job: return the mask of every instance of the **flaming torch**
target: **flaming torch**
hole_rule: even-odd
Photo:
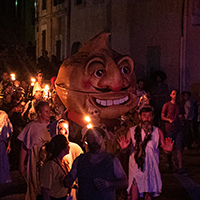
[[[36,79],[32,77],[31,80],[31,86],[35,86],[34,85],[36,81]]]
[[[45,85],[44,90],[44,97],[46,100],[49,96],[49,89],[50,89],[49,85]]]
[[[10,76],[11,76],[11,80],[14,81],[16,80],[16,75],[13,73],[11,73]]]
[[[89,122],[91,122],[91,118],[89,116],[85,116],[85,121],[88,123],[87,128],[89,129],[93,127],[91,123]]]

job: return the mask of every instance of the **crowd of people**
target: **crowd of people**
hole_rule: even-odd
[[[26,200],[53,200],[57,199],[61,200],[72,199],[85,200],[100,199],[111,200],[117,199],[120,194],[125,199],[133,200],[143,196],[146,199],[151,199],[161,193],[162,183],[159,167],[159,151],[160,146],[166,154],[166,158],[168,162],[169,172],[174,172],[177,168],[177,174],[188,173],[182,166],[182,149],[189,150],[199,144],[199,134],[198,127],[200,119],[200,102],[192,100],[190,91],[184,91],[179,96],[177,90],[168,91],[168,86],[164,81],[166,77],[163,72],[158,72],[155,77],[155,83],[148,92],[144,90],[145,81],[140,78],[137,82],[137,87],[136,94],[138,98],[138,107],[121,116],[121,125],[110,131],[105,125],[100,122],[100,113],[88,111],[91,119],[91,127],[86,126],[82,128],[82,136],[77,143],[70,141],[69,123],[65,114],[67,110],[55,92],[54,84],[57,77],[52,77],[51,82],[51,86],[46,95],[43,82],[43,73],[40,69],[36,75],[36,83],[31,87],[24,82],[12,81],[8,72],[3,72],[0,84],[0,176],[0,183],[7,183],[11,181],[9,170],[19,170],[26,180],[27,184]],[[177,167],[174,164],[172,160],[172,150],[176,149]],[[124,154],[128,155],[128,160],[124,159]]]

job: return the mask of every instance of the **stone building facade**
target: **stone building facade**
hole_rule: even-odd
[[[167,82],[170,89],[175,88],[181,91],[186,90],[191,90],[196,96],[200,91],[200,83],[199,79],[200,73],[199,63],[200,53],[200,19],[198,19],[200,0],[105,0],[37,0],[36,11],[36,24],[35,28],[36,38],[36,53],[37,57],[41,56],[45,49],[49,56],[56,55],[60,61],[74,53],[84,43],[97,34],[103,31],[109,31],[111,34],[110,41],[112,48],[124,54],[128,54],[133,58],[137,77],[148,79],[155,70],[163,70],[167,75]]]

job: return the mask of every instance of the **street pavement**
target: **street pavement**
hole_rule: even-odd
[[[175,172],[174,173],[170,173],[168,169],[167,161],[166,156],[161,149],[160,154],[160,168],[162,179],[163,184],[162,193],[159,197],[155,198],[157,200],[200,200],[200,148],[195,148],[191,150],[183,150],[183,167],[187,173],[183,174],[179,174]],[[174,165],[177,166],[176,159],[176,155],[174,150],[173,155],[173,157]]]
[[[191,150],[183,150],[183,166],[187,172],[187,174],[178,174],[175,172],[169,172],[167,165],[165,153],[160,149],[160,168],[162,179],[163,185],[162,192],[160,196],[155,198],[155,200],[200,200],[200,148],[196,148]],[[24,200],[26,189],[26,183],[25,181],[18,171],[11,171],[12,182],[5,184],[0,184],[0,200]],[[173,152],[174,164],[176,166],[175,152]]]
[[[20,171],[14,170],[16,171],[11,171],[11,176],[12,182],[4,184],[0,184],[0,200],[23,200],[25,199],[26,187],[26,183],[24,179],[19,172]]]

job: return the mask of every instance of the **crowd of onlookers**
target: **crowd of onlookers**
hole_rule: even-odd
[[[187,171],[183,168],[182,163],[182,150],[190,150],[193,148],[199,147],[200,137],[200,126],[199,122],[200,110],[200,101],[193,98],[190,91],[182,91],[180,94],[177,89],[173,88],[170,92],[168,89],[168,85],[164,82],[166,78],[165,72],[159,71],[155,73],[155,82],[150,89],[147,94],[144,90],[144,80],[138,80],[137,84],[138,86],[137,90],[137,94],[139,101],[139,106],[143,106],[141,102],[146,102],[153,106],[154,110],[154,124],[162,130],[164,134],[165,138],[170,137],[174,142],[174,149],[176,150],[177,164],[177,170],[176,170],[173,162],[171,153],[167,155],[167,159],[169,167],[169,171],[176,171],[180,174],[187,173]]]
[[[165,124],[161,117],[162,110],[165,103],[171,100],[170,94],[174,89],[176,92],[176,103],[179,108],[179,119],[183,127],[182,131],[183,137],[183,148],[186,150],[193,148],[191,147],[195,147],[199,144],[200,126],[199,127],[200,113],[200,103],[199,99],[196,99],[192,96],[190,91],[182,91],[180,94],[177,88],[173,88],[170,92],[168,86],[165,82],[166,76],[164,72],[158,71],[155,75],[155,81],[151,88],[150,88],[147,93],[144,89],[145,85],[145,80],[139,79],[137,82],[137,97],[142,99],[147,98],[148,103],[153,106],[154,110],[154,124],[160,128],[165,133]]]
[[[0,118],[1,126],[0,143],[3,142],[4,146],[0,144],[0,183],[10,182],[9,167],[13,170],[19,170],[23,176],[28,180],[26,199],[65,199],[71,195],[75,200],[77,196],[77,183],[76,178],[79,177],[79,195],[83,196],[87,195],[87,191],[91,190],[91,195],[97,195],[94,199],[102,199],[101,195],[108,196],[104,199],[114,199],[114,188],[127,188],[127,183],[126,176],[122,167],[127,171],[126,166],[128,161],[119,153],[123,145],[121,142],[125,142],[125,138],[121,138],[121,134],[127,136],[128,129],[139,123],[141,119],[137,117],[143,113],[151,113],[152,121],[154,116],[154,125],[162,130],[164,136],[160,133],[159,137],[162,144],[163,149],[168,149],[163,137],[169,137],[175,141],[174,145],[177,151],[177,156],[179,173],[185,173],[182,167],[182,149],[188,150],[199,145],[200,102],[194,100],[189,91],[184,91],[180,94],[174,89],[169,93],[168,86],[165,82],[166,76],[164,72],[158,71],[155,76],[155,82],[149,90],[145,92],[145,80],[139,79],[137,82],[137,87],[136,94],[138,98],[138,107],[121,116],[121,122],[120,126],[116,127],[111,131],[106,129],[105,124],[100,124],[99,113],[91,116],[93,125],[99,128],[91,130],[84,126],[82,130],[81,146],[75,143],[69,141],[69,123],[66,118],[65,114],[66,110],[59,97],[56,95],[54,85],[56,77],[52,77],[50,81],[51,85],[45,89],[43,72],[39,70],[36,75],[36,81],[34,85],[28,84],[24,81],[11,80],[9,72],[4,71],[2,74],[2,79],[0,83]],[[117,155],[120,159],[120,161],[109,154],[99,154],[101,147],[107,152]],[[171,153],[168,152],[167,157],[169,164],[169,169],[172,170],[173,166],[171,158]],[[102,179],[93,178],[92,183],[89,178],[94,176],[100,172]],[[114,182],[106,182],[106,177],[112,179]],[[142,109],[148,105],[152,105],[151,109]],[[65,180],[64,185],[59,182],[61,178]],[[9,153],[9,160],[4,154],[4,152]],[[141,151],[145,154],[146,145]],[[84,152],[89,152],[80,157],[79,155]],[[37,183],[40,179],[40,191]],[[126,143],[128,147],[131,137]],[[38,176],[38,169],[42,172]],[[169,147],[174,143],[169,142]],[[116,167],[113,172],[112,166]],[[141,127],[138,129],[141,134]],[[72,162],[76,160],[72,167]],[[106,192],[105,188],[110,188]],[[96,193],[98,190],[103,192]],[[151,138],[148,138],[146,144]]]

